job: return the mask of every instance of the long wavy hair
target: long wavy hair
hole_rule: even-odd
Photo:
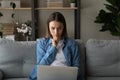
[[[52,37],[52,36],[49,29],[49,23],[52,21],[56,21],[62,23],[64,28],[63,27],[63,31],[61,37],[62,38],[67,38],[68,37],[67,34],[66,22],[64,16],[59,12],[55,12],[53,13],[48,17],[47,24],[46,34],[46,38],[48,38]]]

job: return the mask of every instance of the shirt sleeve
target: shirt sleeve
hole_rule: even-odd
[[[49,44],[50,48],[45,48],[49,45],[45,45],[48,43],[44,40],[39,40],[41,41],[38,41],[36,49],[37,59],[37,64],[44,65],[48,65],[54,61],[56,53],[57,53],[57,49],[53,46],[50,44],[50,46]],[[47,49],[47,50],[46,51],[46,49]]]
[[[73,43],[72,48],[72,66],[77,67],[78,67],[78,76],[77,80],[83,80],[83,78],[81,74],[80,65],[80,45],[79,47],[78,43],[74,42],[76,43]]]

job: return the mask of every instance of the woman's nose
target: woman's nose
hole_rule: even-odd
[[[55,30],[55,34],[58,34],[58,30],[56,28]]]

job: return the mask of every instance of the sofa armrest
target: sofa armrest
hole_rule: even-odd
[[[3,74],[1,70],[0,71],[0,80],[2,80],[3,76]]]

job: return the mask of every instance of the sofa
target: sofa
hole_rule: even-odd
[[[75,40],[80,44],[81,67],[81,72],[84,78],[84,80],[120,80],[120,45],[120,41],[118,40],[102,40],[90,39],[85,43],[78,39]],[[36,65],[36,42],[38,41],[15,41],[4,39],[0,39],[0,80],[28,80],[28,77],[34,65],[35,63]]]
[[[36,42],[34,41],[16,41],[4,39],[0,39],[0,80],[28,80],[28,77],[33,67],[36,62],[36,57],[35,52]]]

